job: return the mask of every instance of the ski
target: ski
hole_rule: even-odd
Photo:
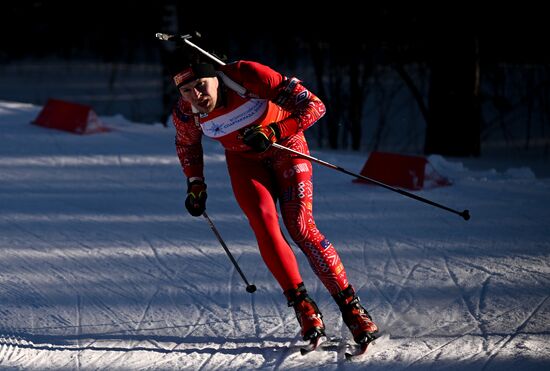
[[[357,350],[353,352],[347,351],[345,352],[345,356],[346,360],[350,361],[358,359],[365,355],[370,344],[374,342],[374,341],[370,340],[372,341],[367,341],[362,343],[357,346],[358,348]]]
[[[346,351],[345,356],[346,360],[351,361],[358,360],[362,358],[367,352],[371,344],[374,345],[379,344],[385,340],[389,339],[389,334],[383,333],[376,336],[377,337],[371,336],[367,337],[364,342],[361,343],[354,346],[354,351]]]
[[[333,338],[329,338],[324,335],[311,340],[308,344],[300,347],[300,351],[301,355],[305,355],[319,349],[328,350],[337,350],[341,339]]]

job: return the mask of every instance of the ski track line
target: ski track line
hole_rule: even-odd
[[[134,330],[137,334],[140,331],[147,314],[149,311],[154,300],[157,295],[161,290],[161,286],[157,284],[157,288],[148,301],[140,319],[136,325]],[[147,342],[153,345],[155,348],[165,350],[162,346],[159,345],[157,341],[151,339],[147,339]],[[139,341],[136,342],[139,343]]]
[[[157,257],[155,253],[155,248],[150,244],[152,250],[154,255],[155,255],[155,259],[151,261],[151,257],[143,252],[142,253],[146,260],[161,273],[165,277],[159,277],[152,274],[148,272],[140,271],[143,273],[160,281],[162,281],[171,286],[184,292],[188,292],[190,288],[194,289],[194,295],[198,295],[204,297],[221,308],[222,304],[214,300],[214,298],[203,293],[202,292],[201,288],[185,278],[185,276],[178,278],[186,283],[188,287],[176,284],[174,281],[173,276],[177,276],[177,273],[171,269],[165,266]],[[192,297],[196,301],[196,297]],[[170,272],[169,275],[166,271]],[[202,301],[201,304],[205,304]]]
[[[202,310],[195,304],[193,304],[193,307],[195,307],[198,313],[198,317],[194,320],[192,321],[194,322],[190,327],[189,325],[189,329],[185,335],[184,333],[184,338],[186,338],[191,335],[202,326],[207,323],[207,320],[205,319],[206,315],[206,311]],[[183,315],[183,318],[185,318],[185,315]]]
[[[401,276],[403,276],[404,270],[400,265],[398,261],[399,260],[395,252],[393,245],[390,240],[386,237],[385,236],[384,241],[387,248],[388,248],[390,259],[394,261],[395,266],[396,266]]]
[[[542,285],[548,285],[550,279],[547,274],[541,272],[535,271],[530,270],[520,264],[512,265],[506,264],[500,261],[496,261],[492,263],[499,267],[503,267],[510,271],[509,272],[513,274],[517,274],[518,269],[519,270],[523,271],[531,276],[535,281],[540,282],[537,276],[545,281]],[[547,263],[539,261],[544,264],[548,264]],[[504,274],[500,274],[501,276],[505,276]],[[530,264],[534,264],[531,261]],[[520,257],[524,258],[523,256]]]
[[[2,342],[2,343],[0,346],[0,366],[4,361],[5,360],[9,360],[10,358],[10,351],[13,351],[11,346]],[[1,337],[0,340],[2,339]]]
[[[136,324],[137,325],[133,328],[136,333],[140,331],[142,325],[149,310],[153,301],[156,296],[160,291],[160,285],[158,285],[155,291],[147,302],[140,318]]]
[[[67,279],[67,275],[72,276],[74,281],[78,281],[77,277],[75,277],[71,271],[65,272],[65,270],[51,263],[47,263],[51,270],[51,271],[55,273],[57,277],[61,278],[77,295],[77,331],[81,328],[81,324],[79,321],[81,320],[80,309],[81,302],[80,291]],[[78,259],[73,258],[69,255],[65,254],[54,244],[38,235],[33,232],[27,230],[16,223],[11,223],[19,229],[28,234],[52,247],[50,253],[61,252],[61,254],[56,254],[76,264],[77,267],[81,265]],[[77,358],[77,365],[79,368],[80,359],[78,353]],[[65,321],[68,325],[72,325],[64,319],[60,318],[64,323]],[[80,346],[80,341],[77,337],[77,341]],[[108,315],[109,318],[113,319],[112,317]]]
[[[81,343],[80,336],[82,332],[81,325],[81,297],[79,293],[77,291],[76,310],[76,329],[77,347],[81,349]],[[81,365],[81,351],[79,350],[75,358],[76,364],[76,369],[80,371]]]
[[[278,309],[278,307],[274,301],[275,300],[271,299],[273,304],[272,307],[276,309],[278,316],[280,320],[280,324],[274,327],[268,331],[264,337],[264,338],[276,332],[278,328],[284,327],[285,320],[284,320],[282,312]],[[280,368],[280,367],[286,358],[287,359],[289,352],[288,350],[281,352],[281,354],[274,363],[273,370]],[[255,317],[255,322],[257,321]],[[291,343],[292,345],[292,340]]]
[[[393,312],[395,312],[393,305],[390,298],[388,297],[384,291],[380,289],[376,283],[373,283],[373,285],[383,299],[389,304],[390,308],[385,318],[384,322],[388,321]]]
[[[386,320],[388,320],[392,313],[395,312],[395,303],[403,290],[404,285],[409,281],[416,269],[418,269],[421,265],[421,263],[416,263],[409,271],[406,277],[400,281],[402,282],[396,285],[399,286],[398,290],[392,299],[387,296],[376,284],[373,284],[377,290],[388,303],[391,309],[386,316]],[[396,274],[390,271],[390,264],[393,260],[395,266],[399,272],[399,276],[403,276],[404,271],[398,262],[398,258],[392,245],[392,244],[388,238],[384,238],[385,246],[387,247],[389,254],[383,269],[383,277],[389,277]],[[366,265],[366,258],[364,255],[364,261]],[[365,254],[365,250],[363,250],[363,255]],[[365,274],[364,272],[361,273]]]
[[[298,346],[298,342],[301,341],[301,330],[298,330],[298,332],[295,336],[290,342],[289,346],[284,350],[277,360],[273,366],[273,370],[280,370],[285,360],[287,360],[292,353],[294,353],[294,348],[295,350]]]
[[[134,323],[131,318],[126,318],[126,320],[122,320],[118,313],[112,311],[112,309],[107,305],[98,297],[94,297],[94,304],[101,303],[100,310],[104,313],[106,313],[107,317],[114,321],[113,324],[118,325],[123,325],[128,323],[128,327],[131,331],[130,323]],[[65,276],[62,276],[63,280],[67,283],[67,285],[77,293],[78,297],[78,304],[80,307],[80,298],[79,291],[69,282],[65,278]],[[60,270],[56,268],[54,269],[57,273]],[[77,328],[82,326],[77,324]],[[78,317],[80,318],[80,314]]]
[[[200,253],[201,254],[207,259],[207,261],[211,262],[213,265],[218,267],[224,271],[228,268],[226,264],[219,263],[221,262],[214,258],[213,258],[211,254],[208,254],[198,245],[192,242],[190,242],[190,246]]]
[[[218,314],[214,312],[211,308],[212,304],[216,305],[217,307],[222,308],[223,304],[214,300],[213,297],[207,294],[203,293],[200,287],[191,283],[186,280],[185,282],[190,286],[186,288],[184,287],[179,287],[183,292],[191,298],[191,302],[200,304],[202,309],[207,311],[211,313],[216,318]],[[189,287],[193,289],[191,294],[189,288]],[[210,304],[205,306],[205,303]]]
[[[507,335],[504,339],[507,339],[501,343],[503,344],[496,349],[495,349],[493,353],[489,356],[481,370],[482,371],[486,370],[489,365],[502,349],[507,345],[526,327],[528,323],[535,315],[545,303],[549,299],[550,295],[544,298],[531,312],[525,319],[516,329],[511,335]]]
[[[174,282],[173,277],[177,275],[177,273],[164,264],[160,258],[158,252],[151,242],[145,237],[143,238],[148,244],[153,252],[154,258],[155,256],[155,261],[151,261],[150,257],[144,253],[144,257],[156,267],[165,278],[169,284],[184,291],[188,291],[189,287],[183,287],[178,285]],[[184,279],[185,283],[190,287],[195,289],[195,294],[205,297],[210,301],[216,304],[217,306],[222,307],[221,303],[215,301],[212,297],[202,293],[202,290],[196,285],[187,280]],[[196,296],[194,299],[197,300]],[[214,314],[214,312],[210,312]]]
[[[186,338],[192,334],[196,330],[197,326],[196,324],[200,322],[203,317],[203,313],[194,305],[190,305],[190,307],[196,308],[196,312],[198,313],[198,317],[193,320],[193,324],[189,325],[187,330],[185,334],[182,334],[182,338]],[[169,288],[168,295],[174,307],[179,314],[181,318],[189,318],[189,313],[183,313],[180,308],[180,304],[179,306],[174,299],[174,295],[177,295],[177,293],[173,293],[177,290],[173,288]]]
[[[204,323],[200,323],[200,319],[206,317],[206,312],[212,313],[212,318],[218,318],[218,313],[211,309],[213,302],[218,308],[222,308],[222,305],[212,300],[210,296],[204,294],[197,289],[191,294],[188,289],[183,290],[183,294],[188,296],[193,304],[198,308],[199,314],[199,318],[195,323],[195,327],[189,334],[199,327],[207,327],[215,338],[221,336],[211,329],[211,324],[217,324],[221,321],[215,321],[209,322],[207,317]],[[205,297],[208,305],[205,305],[205,301],[201,300],[200,297]]]
[[[228,311],[227,309],[228,316],[227,318],[228,322],[232,324],[231,329],[232,327],[233,335],[235,335],[236,329],[236,325],[237,325],[233,316],[233,295],[234,297],[233,290],[232,290],[234,278],[236,271],[235,269],[231,268],[229,274],[229,279],[227,280],[227,284],[226,288],[228,297]]]
[[[60,369],[72,369],[74,368],[70,366],[73,364],[73,360],[72,360],[69,358],[66,362],[66,363],[61,365]]]
[[[218,260],[214,259],[211,254],[208,254],[201,248],[193,242],[189,242],[190,247],[194,248],[195,249],[211,262],[215,265],[225,270],[227,266],[225,264],[221,264]],[[181,245],[177,244],[171,240],[159,235],[155,234],[154,236],[172,246],[178,249],[181,249]]]
[[[173,279],[173,276],[177,275],[176,274],[176,272],[175,272],[162,261],[157,250],[146,236],[142,236],[142,238],[149,246],[151,250],[152,251],[156,262],[160,268],[158,269],[169,279]],[[165,273],[168,272],[169,274]]]
[[[397,291],[393,297],[393,298],[388,301],[391,307],[391,309],[385,317],[386,318],[383,320],[384,324],[388,320],[390,316],[395,310],[395,305],[397,301],[403,290],[405,284],[409,281],[416,270],[420,267],[421,267],[421,263],[416,263],[410,270],[405,278],[400,283]],[[383,297],[386,298],[385,294]]]
[[[43,352],[37,351],[34,357],[31,358],[26,360],[26,364],[29,365],[33,365],[38,364],[43,361],[43,356],[44,356]]]
[[[92,284],[96,287],[98,286],[107,291],[117,296],[121,296],[130,301],[135,300],[135,295],[132,294],[132,291],[129,292],[128,289],[122,286],[115,281],[117,280],[113,280],[111,276],[106,275],[99,273],[102,271],[96,271],[95,274],[102,278],[106,278],[104,282],[96,282]],[[114,289],[119,289],[117,290]]]
[[[360,281],[363,282],[356,289],[357,294],[365,287],[369,284],[375,287],[375,288],[383,298],[390,306],[390,310],[386,317],[386,321],[389,317],[390,313],[395,311],[393,303],[390,300],[374,282],[373,280],[371,284],[371,281],[367,278],[369,277],[366,268],[363,273],[365,279]],[[362,251],[363,265],[365,267],[369,266],[367,264],[368,261],[366,252],[367,248],[367,244],[368,243],[364,242]],[[374,307],[366,308],[368,311],[373,312],[378,306],[372,306]],[[387,263],[384,267],[384,272],[388,267]],[[396,262],[397,269],[401,271],[399,267]],[[388,259],[389,262],[392,259]],[[383,274],[386,276],[386,273]],[[394,299],[397,300],[397,297]],[[366,301],[365,304],[366,306]]]
[[[519,270],[531,275],[534,280],[543,285],[548,285],[550,281],[550,279],[547,274],[540,272],[530,270],[524,267],[518,265],[517,267],[513,267],[517,270]],[[540,279],[541,279],[547,282],[541,282]]]
[[[398,270],[401,275],[403,274],[403,270],[402,270],[397,262],[397,258],[392,248],[388,239],[386,237],[385,243],[390,251],[390,257],[386,261],[383,271],[384,277],[390,277],[389,268],[390,270],[389,264],[393,258],[394,263]],[[393,302],[387,297],[374,282],[372,284],[375,288],[388,303],[390,306],[390,310],[386,316],[386,320],[388,320],[391,313],[395,312],[394,304],[399,296],[395,297]],[[365,242],[363,246],[363,257],[364,267],[367,267],[368,260],[366,255],[367,243]],[[366,286],[366,283],[370,281],[366,278],[365,282],[355,291],[359,292],[362,287]],[[410,300],[409,305],[406,309],[401,308],[401,312],[405,312],[410,308],[412,304],[412,300]],[[365,269],[364,276],[368,278],[368,274]],[[372,311],[377,307],[367,308],[367,309]],[[398,294],[403,290],[401,285],[401,289]],[[413,273],[411,272],[409,275]]]
[[[405,370],[422,359],[426,357],[430,354],[454,342],[459,339],[469,335],[479,327],[476,325],[469,325],[464,327],[464,330],[461,330],[462,333],[458,335],[446,343],[442,345],[432,349],[427,353],[421,356],[406,366]],[[550,296],[547,296],[534,310],[528,318],[517,328],[515,332],[512,336],[516,336],[521,329],[525,327],[527,323],[542,306],[544,303]],[[497,320],[501,320],[501,317],[515,310],[517,308],[512,308],[502,313],[495,315],[486,322],[491,323]],[[421,336],[429,335],[431,334],[429,333]],[[482,371],[487,367],[485,366],[481,371]],[[419,339],[419,336],[414,337]],[[429,345],[428,348],[432,348]],[[499,348],[502,349],[502,346]],[[507,337],[511,335],[505,336]],[[505,342],[508,343],[509,341]]]
[[[49,254],[55,254],[55,255],[68,260],[76,264],[76,266],[82,266],[79,260],[70,256],[63,251],[55,244],[30,230],[23,227],[16,222],[5,220],[11,225],[25,234],[29,235],[33,237],[38,241],[51,248],[46,252]],[[32,249],[41,253],[44,253],[44,251],[35,247],[34,248],[34,244],[28,244]],[[52,263],[47,263],[54,271],[59,272],[57,266]],[[60,276],[64,279],[64,276]],[[71,239],[70,241],[75,241]]]
[[[34,344],[18,336],[13,336],[0,334],[0,364],[1,366],[4,360],[9,361],[19,361],[21,358],[20,354],[22,348],[32,348]],[[31,364],[30,363],[27,359],[27,364]],[[22,356],[25,357],[24,353]],[[37,357],[32,358],[36,359]]]
[[[445,343],[432,349],[426,353],[420,356],[416,359],[407,365],[403,370],[409,369],[411,367],[415,364],[419,362],[423,359],[427,357],[431,354],[435,352],[440,351],[445,347],[450,344],[464,337],[469,335],[472,330],[468,332],[463,334],[459,335]]]
[[[254,322],[254,331],[255,333],[257,338],[260,338],[261,333],[260,326],[260,317],[258,314],[258,309],[256,306],[256,302],[254,294],[250,294],[250,300],[252,313],[252,317]]]
[[[359,292],[362,288],[366,286],[368,281],[368,273],[366,268],[368,265],[368,261],[366,251],[368,247],[367,246],[367,242],[364,242],[363,245],[362,250],[362,254],[363,266],[364,270],[363,274],[365,278],[364,281],[362,278],[361,283],[356,289],[356,292]]]
[[[198,371],[203,370],[209,370],[212,368],[206,368],[206,367],[208,364],[213,358],[217,352],[215,351],[217,350],[222,346],[218,344],[216,344],[216,348],[212,350],[212,351],[205,360],[201,362],[197,369]],[[215,365],[219,368],[220,365]]]
[[[502,317],[514,311],[520,307],[516,306],[506,310],[500,313],[494,315],[486,319],[485,322],[488,326],[494,322],[498,321],[502,321]],[[460,331],[464,335],[470,335],[474,331],[479,328],[477,324],[466,324],[462,327],[459,327]],[[415,338],[419,338],[424,337],[428,335],[432,335],[434,332],[429,332],[422,333],[415,336]],[[482,333],[480,336],[484,336]]]
[[[51,246],[52,246],[51,242],[48,241],[41,237],[40,235],[33,232],[23,227],[18,223],[14,221],[12,221],[8,219],[4,219],[2,220],[13,226],[17,229],[26,234],[30,235],[39,241],[45,242],[46,243]]]
[[[173,287],[181,290],[185,292],[189,290],[189,287],[182,286],[175,283],[173,277],[178,274],[172,270],[163,263],[160,259],[157,251],[148,240],[144,238],[145,241],[147,241],[153,253],[153,260],[149,255],[144,252],[142,252],[143,255],[148,262],[160,272],[163,277],[160,277],[147,273],[151,276],[155,278],[160,281],[164,281],[168,284]],[[190,281],[183,279],[185,283],[192,288],[194,288],[198,295],[202,295],[199,287],[191,283]]]
[[[492,276],[489,276],[483,281],[482,286],[480,291],[480,295],[477,307],[477,311],[480,315],[484,312],[486,300],[487,298],[487,294]],[[480,329],[483,329],[482,334],[486,336],[486,332],[484,329],[485,327],[481,318],[479,320],[480,325]]]
[[[506,276],[502,273],[498,272],[493,272],[488,269],[485,267],[473,263],[469,261],[454,257],[453,259],[462,264],[469,266],[485,273],[490,276]],[[509,268],[509,265],[505,267]]]
[[[75,267],[82,268],[89,268],[85,265],[82,265],[80,260],[71,256],[70,254],[63,251],[55,244],[45,239],[39,235],[32,232],[14,222],[9,222],[18,229],[27,234],[29,234],[39,241],[43,242],[50,247],[49,254],[54,254],[75,264]],[[66,280],[65,275],[62,274],[64,271],[56,265],[52,263],[47,263],[50,268],[55,272],[58,273],[61,278],[67,282],[76,293],[80,292],[75,287]],[[66,236],[68,241],[84,246],[88,250],[92,248],[82,243],[77,240],[71,238],[65,234],[61,233],[62,235]],[[106,288],[117,295],[121,293],[113,291],[109,286],[105,286],[101,286]],[[68,271],[67,274],[71,275],[73,279],[78,280],[71,271]],[[120,288],[124,292],[125,290],[121,287],[117,285],[115,281],[111,281],[111,283]],[[42,250],[34,249],[40,251]]]
[[[132,318],[126,317],[121,317],[121,314],[113,311],[110,306],[109,306],[100,298],[96,297],[92,303],[94,305],[99,308],[100,311],[113,321],[112,323],[107,325],[113,325],[127,328],[127,330],[131,331],[133,330],[131,324],[134,324],[135,322]]]
[[[452,271],[449,265],[450,265],[449,260],[449,256],[443,255],[445,269],[447,273],[453,282],[460,292],[461,298],[468,311],[469,315],[472,317],[480,331],[483,336],[486,337],[486,333],[484,330],[480,320],[478,319],[478,315],[476,315],[475,310],[468,301],[468,299],[465,294],[463,289],[460,285],[457,277]],[[486,290],[481,289],[480,296],[478,302],[478,309],[482,298],[481,296]]]
[[[129,300],[133,300],[135,296],[134,296],[132,291],[128,291],[128,289],[118,283],[117,280],[113,280],[111,275],[102,273],[102,270],[90,270],[88,266],[84,265],[83,267],[89,270],[90,274],[89,275],[97,276],[99,278],[104,278],[106,282],[101,282],[99,279],[94,282],[92,286],[99,286],[104,289],[116,295],[117,296],[121,296]],[[145,271],[141,270],[134,265],[127,264],[122,260],[116,262],[117,266],[121,265],[131,271],[147,275],[151,277],[157,278],[150,273]],[[70,242],[75,242],[80,245],[86,247],[88,246],[78,241],[72,240]],[[98,258],[101,257],[101,252],[94,254],[94,257]],[[79,259],[73,259],[73,261],[79,262]],[[119,291],[115,291],[114,287],[120,290]],[[78,271],[82,274],[82,269]],[[89,247],[90,251],[94,248]]]
[[[279,329],[283,327],[286,322],[292,320],[294,314],[287,315],[285,318],[280,310],[277,302],[275,302],[272,297],[271,300],[271,307],[276,310],[279,320],[280,318],[280,323],[267,331],[266,331],[264,336],[263,337],[259,335],[260,331],[259,328],[257,333],[259,338],[264,339],[273,334]],[[254,319],[256,323],[257,327],[259,323],[259,318],[255,312],[254,313]]]
[[[146,254],[142,253],[147,262],[148,262],[160,272],[163,277],[154,274],[148,271],[141,269],[136,266],[130,265],[123,262],[119,262],[118,264],[133,270],[138,273],[142,274],[162,283],[168,287],[179,290],[183,291],[187,291],[189,288],[179,285],[174,282],[172,277],[168,276],[164,271],[159,268],[155,261],[151,259],[151,257]],[[109,286],[104,286],[105,288],[110,290],[111,292],[116,293],[109,288]],[[128,299],[135,299],[131,296],[127,296]]]

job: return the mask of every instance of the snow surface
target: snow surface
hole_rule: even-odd
[[[452,179],[454,185],[415,192],[422,196],[458,210],[471,209],[471,221],[378,187],[354,183],[348,175],[314,164],[315,213],[318,226],[339,251],[351,281],[379,326],[391,334],[390,341],[374,346],[360,365],[345,361],[342,348],[301,356],[298,349],[301,342],[295,315],[260,258],[251,230],[232,195],[220,144],[204,139],[209,214],[250,282],[258,286],[258,292],[250,294],[204,219],[190,217],[184,209],[185,183],[174,149],[174,128],[130,123],[121,116],[100,117],[114,131],[84,136],[29,125],[42,107],[5,101],[0,104],[0,369],[205,369],[305,369],[434,370],[550,370],[550,227],[550,178],[537,178],[528,166],[500,171],[490,168],[475,171],[454,160],[432,155],[429,162],[439,173]],[[302,253],[295,248],[308,290],[320,306],[330,335],[351,339],[330,296],[311,271]],[[312,155],[358,173],[366,161],[366,154],[313,151]]]

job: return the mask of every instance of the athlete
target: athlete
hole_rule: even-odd
[[[173,119],[176,130],[176,150],[187,179],[188,190],[185,205],[191,215],[200,216],[206,209],[207,187],[203,171],[203,152],[201,141],[203,134],[218,141],[223,145],[233,191],[239,205],[247,217],[256,238],[261,256],[281,288],[289,307],[293,307],[300,326],[303,339],[312,342],[325,334],[325,327],[320,310],[305,288],[294,253],[281,232],[276,205],[277,200],[284,223],[291,237],[306,256],[313,270],[338,304],[345,322],[357,343],[365,343],[377,335],[378,328],[362,305],[347,277],[344,267],[335,248],[316,227],[312,212],[313,199],[312,168],[310,161],[271,146],[274,142],[309,155],[308,145],[303,133],[325,114],[325,107],[322,101],[305,87],[297,78],[289,78],[262,64],[250,61],[240,61],[216,67],[208,63],[189,63],[175,61],[177,67],[172,74],[180,95],[173,111]]]

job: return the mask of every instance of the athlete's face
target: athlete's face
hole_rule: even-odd
[[[188,102],[195,107],[195,109],[202,113],[209,113],[214,110],[218,102],[218,89],[219,83],[217,77],[207,77],[205,78],[200,78],[181,86],[179,89],[181,96]]]

